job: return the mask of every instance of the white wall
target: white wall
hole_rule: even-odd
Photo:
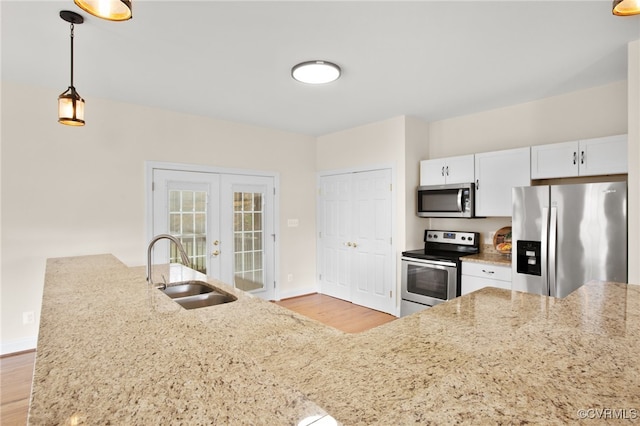
[[[429,153],[423,159],[443,157],[521,147],[618,134],[627,133],[627,81],[623,81],[531,102],[460,117],[429,123]],[[510,218],[489,218],[472,220],[430,219],[432,229],[453,229],[463,231],[480,231],[485,243],[491,243],[490,234],[501,227],[510,225]]]
[[[417,201],[416,188],[419,184],[419,175],[420,171],[419,160],[427,158],[430,146],[429,139],[429,124],[415,118],[406,117],[405,154],[405,180],[406,184],[405,193],[406,218],[405,237],[405,245],[402,250],[420,249],[424,246],[423,236],[424,230],[428,228],[429,224],[427,219],[418,217],[416,213],[417,209]]]
[[[87,95],[87,126],[74,128],[57,124],[55,91],[2,82],[2,169],[2,280],[1,285],[2,353],[34,347],[38,324],[22,325],[22,312],[32,311],[39,315],[46,258],[103,253],[112,253],[128,265],[144,265],[146,252],[144,161],[148,160],[199,164],[231,168],[273,171],[280,174],[280,234],[279,295],[302,294],[315,286],[315,139],[307,136],[93,98]],[[286,227],[288,217],[299,219],[299,228]],[[284,279],[289,273],[296,279],[291,284]]]

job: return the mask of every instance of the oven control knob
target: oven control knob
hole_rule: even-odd
[[[473,239],[472,235],[471,237],[470,235],[468,238],[469,241],[472,241]]]
[[[463,241],[467,240],[466,239],[466,237],[462,236],[461,239]]]
[[[427,236],[428,239],[431,239],[432,237],[431,233],[430,235],[429,233]]]

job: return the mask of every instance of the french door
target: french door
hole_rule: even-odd
[[[160,169],[155,167],[152,171],[152,235],[167,233],[177,237],[182,243],[191,261],[193,268],[213,278],[268,300],[275,299],[275,280],[274,177]],[[154,249],[154,263],[180,262],[175,245],[158,245]]]
[[[396,313],[394,261],[392,246],[392,202],[391,169],[384,169],[360,172],[322,176],[320,180],[318,250],[321,292],[364,306],[392,314]]]

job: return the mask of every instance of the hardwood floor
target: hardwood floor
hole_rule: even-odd
[[[394,316],[321,294],[312,294],[284,300],[274,303],[348,333],[358,333],[389,322],[395,320]],[[35,359],[35,351],[21,353],[4,356],[0,359],[0,393],[1,397],[0,414],[0,425],[5,426],[26,426],[33,370]]]
[[[317,293],[274,302],[279,305],[321,322],[335,328],[348,333],[358,333],[392,321],[397,318],[395,316],[361,306],[339,299]]]
[[[4,356],[0,359],[0,423],[4,426],[21,426],[26,425],[32,378],[36,351],[30,351]]]

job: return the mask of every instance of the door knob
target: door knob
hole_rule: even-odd
[[[353,244],[352,242],[352,247],[356,248],[357,246],[358,245],[354,242]]]
[[[346,246],[351,247],[352,246],[351,242],[349,242],[345,243]]]
[[[213,243],[214,246],[218,246],[220,244],[219,240],[215,240]]]
[[[215,250],[212,254],[214,256],[218,256],[220,254],[219,250]]]

